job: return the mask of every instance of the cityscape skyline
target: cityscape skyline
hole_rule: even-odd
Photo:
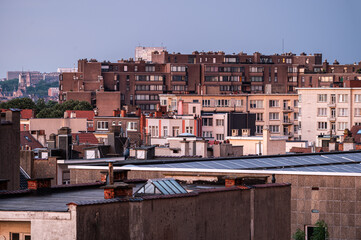
[[[193,51],[224,51],[228,53],[237,53],[242,51],[251,54],[256,51],[267,54],[287,52],[302,53],[322,53],[325,59],[332,63],[336,58],[342,65],[361,61],[357,55],[361,49],[358,43],[361,35],[352,28],[361,18],[356,11],[361,5],[358,1],[340,2],[336,1],[298,2],[279,1],[273,2],[264,1],[246,2],[232,1],[221,6],[217,1],[185,2],[176,6],[160,1],[134,3],[128,2],[108,1],[104,3],[79,1],[75,3],[68,1],[60,3],[37,0],[30,3],[26,1],[6,2],[0,3],[0,30],[3,34],[0,46],[0,78],[5,77],[7,71],[20,70],[35,70],[43,72],[53,72],[59,67],[75,67],[79,58],[95,58],[101,61],[105,60],[116,61],[122,58],[133,58],[135,46],[165,46],[171,52],[191,53]]]

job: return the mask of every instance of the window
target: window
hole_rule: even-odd
[[[292,59],[288,58],[286,60],[287,65],[288,64],[292,64]]]
[[[348,95],[349,94],[340,94],[338,95],[339,103],[345,103],[349,101],[347,101]]]
[[[163,137],[167,137],[168,135],[168,127],[167,126],[163,126]]]
[[[294,100],[294,106],[295,108],[298,107],[298,100]]]
[[[128,122],[127,126],[127,130],[130,131],[136,131],[137,129],[137,127],[138,123],[136,122]]]
[[[263,132],[263,125],[256,125],[256,134],[262,134]]]
[[[235,100],[235,104],[238,108],[239,107],[243,106],[243,100]]]
[[[279,125],[270,125],[269,128],[270,132],[273,133],[279,133]]]
[[[146,72],[154,72],[155,70],[155,66],[146,66],[145,69]]]
[[[116,124],[116,122],[114,121],[112,121],[112,125],[115,126]]]
[[[327,130],[327,122],[318,122],[318,130]]]
[[[128,70],[128,66],[125,65],[124,68],[124,72],[127,72]]]
[[[327,116],[327,108],[318,108],[318,111],[316,112],[318,112],[317,116]]]
[[[233,57],[225,57],[224,60],[224,62],[229,63],[236,63],[237,62],[237,58]]]
[[[181,85],[173,85],[172,88],[172,90],[177,91],[185,91],[187,88],[187,86]]]
[[[173,136],[175,137],[179,135],[179,127],[173,127],[172,130]]]
[[[264,68],[262,67],[249,67],[249,72],[254,73],[262,73],[264,70]]]
[[[256,113],[256,121],[263,121],[263,113]]]
[[[186,71],[186,67],[184,66],[171,66],[171,71],[174,72],[185,72]]]
[[[252,85],[251,87],[251,91],[263,91],[263,86]]]
[[[317,95],[318,97],[317,96],[318,102],[327,102],[327,94],[319,94]]]
[[[11,240],[20,240],[20,234],[18,233],[11,233]]]
[[[228,107],[229,105],[229,103],[230,101],[226,99],[220,99],[216,101],[217,107]]]
[[[149,126],[149,132],[148,132],[151,136],[152,137],[158,137],[159,135],[159,133],[158,126]]]
[[[250,108],[263,108],[263,100],[250,100]]]
[[[193,127],[189,126],[187,126],[186,129],[186,133],[194,134],[193,133]]]
[[[348,123],[346,122],[338,122],[338,130],[342,131],[346,129],[347,127],[348,129]]]
[[[138,66],[134,66],[134,71],[137,72],[138,70]]]
[[[342,117],[347,117],[348,115],[348,109],[346,108],[339,108],[339,116]]]
[[[355,108],[354,111],[355,112],[355,116],[361,116],[361,108]]]
[[[97,124],[97,129],[100,130],[108,130],[108,122],[106,121],[98,121]]]
[[[187,76],[175,75],[172,76],[172,81],[187,81]]]
[[[263,77],[261,76],[251,76],[250,81],[253,82],[263,82]]]
[[[337,109],[333,108],[331,110],[331,118],[335,118],[336,116],[336,110]]]
[[[202,134],[203,137],[208,137],[212,138],[213,136],[212,135],[212,131],[203,131]]]
[[[296,111],[294,114],[294,120],[298,120],[298,117],[299,115]]]
[[[211,118],[203,118],[202,121],[202,125],[205,126],[212,126],[213,124],[213,119]]]
[[[216,140],[224,140],[224,134],[216,134]]]
[[[333,82],[333,76],[321,76],[320,79],[321,82]]]
[[[210,100],[202,100],[202,106],[205,107],[209,107],[210,105]]]
[[[361,102],[361,94],[355,94],[355,102]]]
[[[273,112],[269,113],[269,120],[279,120],[279,113],[273,113],[275,112],[271,113]]]
[[[218,76],[205,76],[205,81],[208,82],[218,82]]]
[[[269,107],[279,107],[279,100],[269,100]]]
[[[205,69],[206,72],[218,72],[218,67],[214,66],[206,66]]]
[[[216,126],[224,126],[224,119],[216,119]]]

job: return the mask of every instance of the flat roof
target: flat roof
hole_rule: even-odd
[[[69,189],[65,191],[48,193],[40,194],[33,194],[31,193],[22,195],[15,197],[0,198],[0,211],[40,211],[63,212],[67,212],[68,208],[67,204],[73,202],[95,201],[104,200],[104,190],[99,188],[91,188],[89,189],[81,189],[71,190]]]
[[[306,174],[310,173],[329,174],[339,173],[349,175],[361,175],[361,152],[347,152],[343,153],[328,153],[296,155],[268,156],[234,159],[214,160],[208,159],[208,160],[168,163],[167,162],[152,164],[147,164],[135,165],[129,164],[117,168],[122,169],[137,170],[160,171],[161,168],[164,171],[191,171],[198,172],[202,171],[207,172],[245,172],[245,170],[250,170],[256,172],[279,173],[286,172],[289,174],[293,174],[302,172]]]

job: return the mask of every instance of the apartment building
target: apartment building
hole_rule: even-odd
[[[273,136],[287,136],[291,139],[299,139],[298,122],[298,94],[259,94],[215,95],[209,94],[205,95],[187,94],[161,94],[160,97],[161,106],[167,107],[167,111],[176,112],[179,114],[195,114],[204,118],[206,118],[202,112],[228,112],[232,111],[256,114],[256,124],[255,135],[262,135],[263,129],[267,125]],[[201,107],[195,107],[199,105]]]
[[[352,126],[357,125],[361,125],[361,88],[351,87],[347,88],[297,88],[299,96],[299,109],[300,129],[303,140],[313,141],[317,145],[328,146],[330,135],[339,137],[343,136],[345,129],[351,129]],[[320,135],[323,135],[323,141],[319,142],[316,138]]]
[[[242,52],[238,54],[226,54],[222,52],[193,52],[192,54],[170,53],[166,51],[151,51],[151,61],[137,60],[120,60],[115,63],[105,61],[101,63],[94,59],[82,59],[78,61],[78,72],[62,72],[59,78],[59,101],[63,102],[69,99],[87,101],[99,110],[99,116],[110,116],[112,111],[125,105],[139,106],[143,111],[156,111],[156,105],[159,101],[159,94],[205,94],[274,93],[278,94],[285,93],[295,93],[295,87],[342,86],[344,80],[361,79],[361,63],[352,65],[341,65],[336,61],[331,65],[326,61],[322,62],[322,54],[307,55],[303,53],[297,56],[291,53],[279,55],[264,55],[257,52],[251,55]]]

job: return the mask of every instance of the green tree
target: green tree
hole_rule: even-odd
[[[19,81],[18,79],[13,79],[9,80],[0,82],[0,86],[2,89],[2,91],[7,92],[11,92],[15,89],[16,90],[18,89],[18,85]]]
[[[315,225],[317,226],[314,229],[314,231],[311,237],[311,240],[324,240],[328,239],[329,235],[328,231],[328,227],[324,220],[318,220]]]
[[[90,105],[91,104],[85,101],[82,101],[80,102],[75,106],[73,110],[93,110],[93,107]]]
[[[298,228],[294,234],[292,235],[292,239],[297,240],[305,240],[305,232]]]
[[[4,103],[0,104],[0,108],[10,108],[27,109],[36,109],[36,104],[29,98],[16,98]]]

